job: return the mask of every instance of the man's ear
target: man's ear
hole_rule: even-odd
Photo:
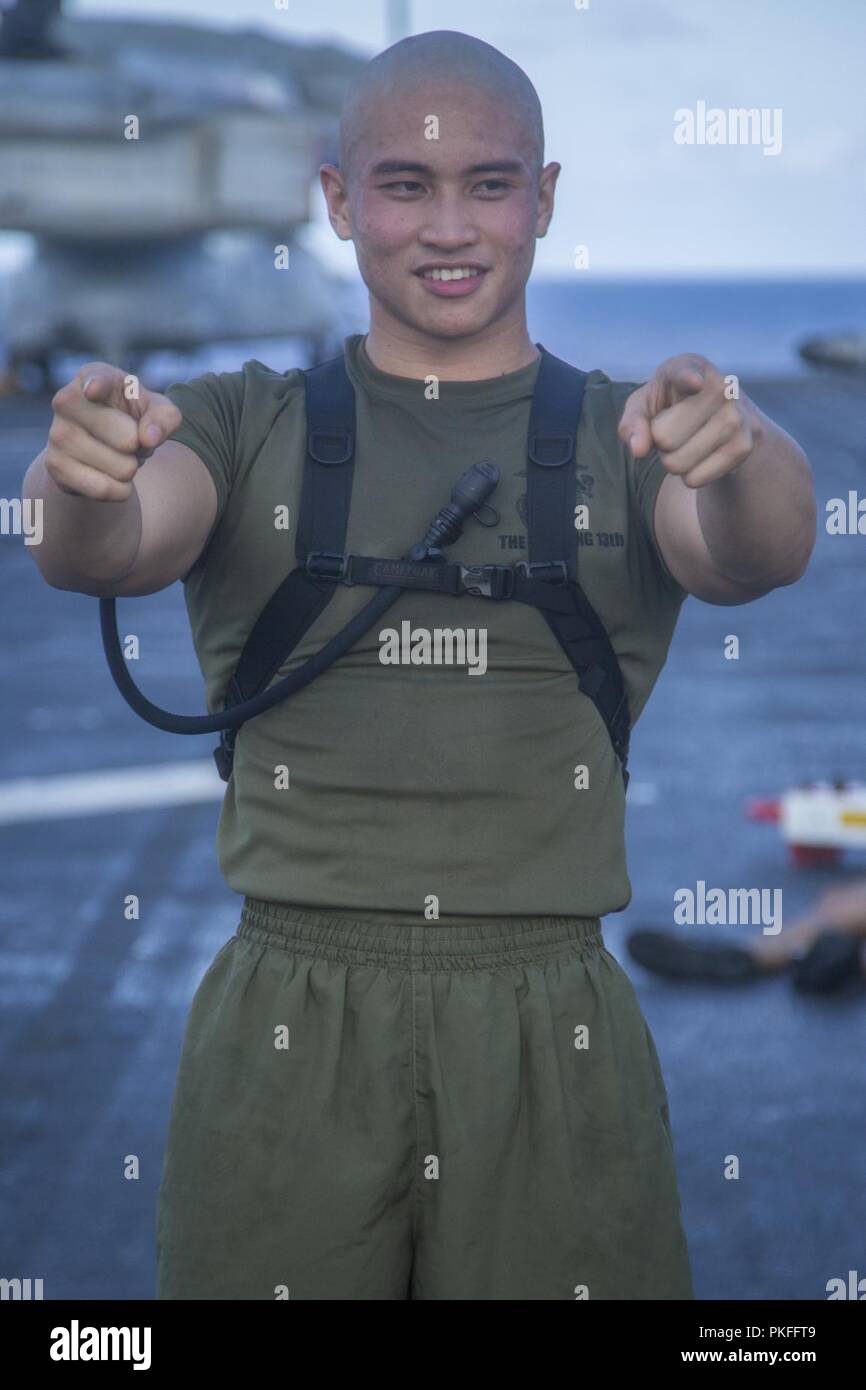
[[[330,222],[337,236],[342,240],[352,240],[352,232],[348,209],[346,183],[343,173],[337,166],[330,164],[323,164],[318,172],[327,207]]]
[[[562,166],[555,162],[551,162],[544,167],[539,177],[539,192],[536,236],[540,238],[545,236],[554,211],[554,199],[556,183]]]

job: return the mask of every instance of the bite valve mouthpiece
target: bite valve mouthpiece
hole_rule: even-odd
[[[495,525],[499,518],[495,509],[488,505],[487,500],[498,484],[500,475],[498,467],[493,462],[481,461],[470,466],[459,478],[453,488],[449,502],[440,511],[428,529],[423,542],[424,546],[439,547],[451,544],[458,538],[468,517],[473,516],[483,525]],[[492,521],[483,521],[479,513],[485,509],[494,516]]]

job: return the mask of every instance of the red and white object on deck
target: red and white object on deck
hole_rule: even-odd
[[[819,782],[787,790],[776,798],[755,798],[746,803],[745,812],[748,819],[759,822],[778,824],[794,863],[803,868],[837,864],[845,849],[866,849],[866,783],[850,782]]]

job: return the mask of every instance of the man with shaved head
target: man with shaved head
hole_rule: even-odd
[[[340,169],[326,164],[321,176],[332,224],[340,238],[354,240],[360,271],[370,290],[371,325],[364,349],[372,363],[387,371],[426,367],[431,341],[437,342],[435,368],[441,379],[475,379],[505,374],[524,365],[536,354],[526,326],[524,291],[534,257],[535,239],[547,233],[559,164],[545,165],[542,110],[535,89],[521,69],[492,46],[465,35],[444,30],[405,39],[370,62],[346,98],[340,124]],[[476,276],[453,291],[426,277],[428,247],[434,257],[453,262],[460,252]],[[413,174],[436,184],[438,228],[429,242],[418,219],[422,184]],[[466,198],[456,198],[459,181],[472,180],[473,227],[466,225]],[[414,227],[411,246],[403,229]]]
[[[443,81],[485,92],[516,117],[516,138],[536,177],[542,170],[544,150],[543,114],[538,95],[524,72],[500,51],[482,41],[454,31],[440,31],[407,38],[379,55],[362,70],[344,101],[340,123],[340,166],[348,177],[354,151],[369,139],[371,120],[375,125],[377,108],[396,99],[404,101],[409,90],[418,93],[422,86],[434,84],[436,93],[441,95]]]
[[[410,37],[371,61],[347,97],[340,127],[340,164],[321,167],[322,187],[335,234],[353,242],[369,295],[370,327],[315,373],[275,373],[258,362],[126,401],[120,368],[92,363],[58,395],[48,451],[31,467],[50,522],[38,562],[51,583],[92,593],[145,594],[182,577],[211,710],[220,708],[251,630],[301,544],[300,579],[323,600],[275,677],[296,669],[355,621],[374,593],[397,595],[389,612],[310,685],[242,726],[229,761],[218,843],[222,872],[244,899],[240,923],[197,987],[184,1041],[158,1207],[161,1299],[689,1299],[694,1297],[677,1187],[666,1091],[653,1039],[628,978],[605,946],[600,920],[631,900],[623,840],[628,734],[656,683],[686,594],[720,606],[745,603],[803,574],[815,537],[810,469],[801,449],[705,358],[693,353],[663,361],[647,383],[624,383],[559,362],[530,339],[524,298],[537,241],[549,227],[560,164],[545,162],[541,105],[525,73],[491,45],[457,32]]]

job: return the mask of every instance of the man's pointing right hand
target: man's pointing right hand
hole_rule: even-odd
[[[136,377],[104,362],[85,363],[74,379],[59,390],[52,400],[54,415],[45,456],[45,468],[61,491],[99,501],[124,501],[130,496],[138,466],[178,428],[183,418],[179,409],[165,396],[142,388]]]

